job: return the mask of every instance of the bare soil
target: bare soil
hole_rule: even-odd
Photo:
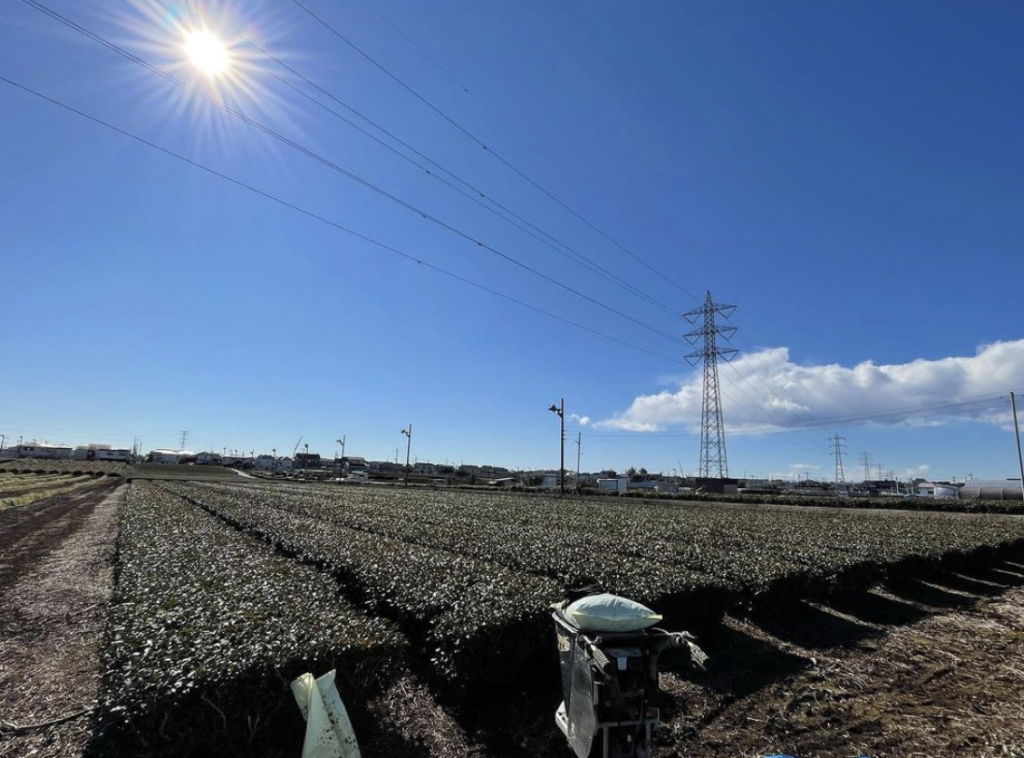
[[[1005,562],[994,567],[965,573],[947,573],[922,581],[910,580],[888,589],[876,589],[823,606],[806,604],[745,618],[727,617],[717,640],[705,640],[718,666],[702,680],[669,670],[662,677],[670,702],[656,755],[743,758],[781,753],[808,758],[847,758],[864,755],[880,758],[1021,758],[1024,754],[1024,564]]]
[[[113,555],[124,489],[113,480],[75,493],[60,495],[30,505],[10,508],[0,513],[0,727],[0,756],[81,756],[90,736],[92,711],[99,682],[99,648],[112,587]]]

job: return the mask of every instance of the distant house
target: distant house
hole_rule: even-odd
[[[364,477],[368,476],[370,469],[370,465],[365,458],[356,456],[350,456],[342,459],[343,467],[345,475],[352,477]]]
[[[191,451],[167,449],[157,449],[150,451],[147,457],[150,462],[158,464],[180,464],[184,459],[195,458],[195,454]]]
[[[213,452],[201,452],[196,457],[196,465],[220,466],[223,465],[222,456]]]
[[[559,487],[559,478],[557,474],[544,474],[542,476],[540,486],[545,489],[551,489]]]
[[[69,459],[72,455],[72,448],[68,446],[51,445],[50,443],[30,442],[14,446],[18,458],[43,459]]]
[[[738,480],[727,478],[695,478],[695,484],[698,489],[708,493],[727,494],[737,494],[738,490]]]
[[[646,475],[634,475],[628,478],[627,489],[634,490],[655,490],[658,484]]]
[[[480,475],[490,478],[506,477],[511,473],[507,468],[498,466],[485,465],[480,467]]]
[[[112,449],[109,444],[95,443],[91,443],[87,445],[76,446],[70,457],[75,460],[89,460],[119,462],[127,462],[131,460],[132,451],[125,449]]]
[[[294,458],[293,467],[300,470],[318,470],[322,468],[322,464],[321,455],[314,453],[297,453]]]
[[[435,464],[427,462],[417,462],[412,469],[413,473],[421,475],[435,475],[437,472],[437,467]]]
[[[254,469],[261,471],[286,471],[292,469],[292,459],[285,457],[275,457],[271,455],[264,454],[256,457],[253,462]]]
[[[627,491],[629,481],[627,477],[618,477],[614,478],[601,478],[597,479],[598,488],[602,490],[608,490],[623,493]]]

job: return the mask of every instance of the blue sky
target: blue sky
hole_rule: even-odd
[[[528,467],[557,466],[557,419],[544,409],[565,395],[570,438],[583,432],[583,468],[697,469],[700,379],[686,363],[681,317],[707,291],[736,308],[738,360],[722,372],[730,467],[734,474],[831,474],[827,438],[837,431],[849,440],[851,469],[862,450],[897,474],[1012,476],[1016,468],[1004,394],[1024,388],[1024,341],[1018,305],[1024,243],[1024,51],[1018,41],[1024,10],[1015,2],[509,3],[302,0],[304,4],[450,119],[455,126],[288,0],[217,2],[39,0],[44,5],[188,84],[188,90],[162,78],[19,1],[0,10],[0,75],[378,242],[621,342],[578,329],[398,256],[0,82],[0,302],[3,306],[1,434],[54,441],[175,446],[180,430],[190,430],[189,447],[290,451],[299,436],[324,455],[346,434],[349,453],[384,459],[405,443],[398,429],[414,424],[413,457]],[[341,100],[502,207],[493,213],[347,125],[309,98],[319,100],[422,164],[424,160],[339,105]],[[181,30],[205,25],[231,43],[230,73],[210,80],[186,61]],[[656,302],[596,275],[499,217],[509,209]],[[200,99],[201,91],[334,165],[329,167]],[[335,168],[356,174],[414,209],[369,189]],[[320,86],[314,90],[250,43]],[[545,275],[546,280],[477,244],[475,240]]]

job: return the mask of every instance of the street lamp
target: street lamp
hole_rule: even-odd
[[[410,422],[408,429],[402,429],[400,430],[403,435],[407,436],[407,458],[405,470],[405,480],[404,485],[407,489],[409,480],[410,459],[412,432],[412,425]]]
[[[565,468],[564,464],[565,430],[564,405],[564,397],[562,397],[560,406],[551,405],[548,410],[558,415],[560,419],[560,458],[559,481],[559,489],[560,497],[564,496],[564,472]]]

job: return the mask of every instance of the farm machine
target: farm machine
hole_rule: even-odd
[[[708,659],[688,632],[673,633],[651,626],[638,629],[622,629],[635,624],[624,624],[615,620],[605,624],[591,619],[583,623],[571,612],[572,604],[566,601],[551,607],[555,624],[564,700],[556,711],[556,722],[577,758],[646,758],[651,755],[652,733],[659,727],[660,717],[656,696],[659,691],[659,655],[669,648],[680,648],[688,653],[691,665],[698,670],[704,670]],[[648,618],[661,619],[652,613]]]

